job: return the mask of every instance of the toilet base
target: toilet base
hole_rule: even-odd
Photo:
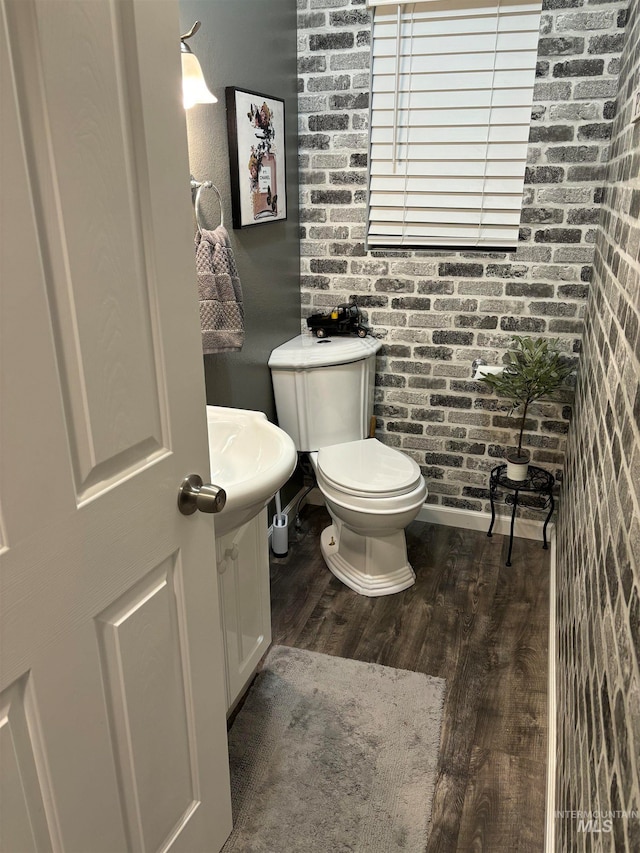
[[[347,528],[337,520],[321,533],[321,552],[330,571],[349,588],[362,595],[373,597],[391,594],[407,589],[415,583],[415,574],[407,559],[405,534],[403,529],[386,536],[364,536]]]

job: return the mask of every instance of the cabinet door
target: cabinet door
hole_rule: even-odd
[[[232,709],[250,680],[259,662],[271,643],[271,627],[267,513],[266,508],[255,518],[238,529],[218,538],[217,545],[219,582],[226,662],[227,709]]]

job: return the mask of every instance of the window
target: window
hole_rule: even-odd
[[[431,246],[512,248],[517,245],[533,93],[541,0],[433,0],[417,3],[368,0],[373,9],[369,175],[369,197],[368,246]]]

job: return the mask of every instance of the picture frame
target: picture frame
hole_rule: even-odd
[[[235,87],[226,87],[227,122],[231,179],[233,228],[238,229],[285,220],[287,216],[285,142],[285,103],[281,98]]]

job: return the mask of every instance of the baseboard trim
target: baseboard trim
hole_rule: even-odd
[[[417,516],[417,520],[430,523],[467,529],[488,531],[491,519],[491,514],[487,512],[477,512],[472,510],[439,506],[440,505],[424,504]],[[543,531],[543,520],[525,519],[516,517],[514,532],[515,537],[528,539],[541,540]],[[511,517],[496,515],[493,533],[509,536]],[[554,536],[554,523],[549,523],[547,530],[549,541]]]
[[[555,806],[557,745],[556,644],[557,613],[556,604],[556,561],[557,557],[556,534],[555,528],[551,533],[550,546],[549,606],[548,671],[548,732],[547,737],[548,743],[546,795],[545,834],[545,853],[555,853]]]
[[[491,514],[487,512],[479,512],[466,509],[447,507],[425,503],[418,513],[417,520],[428,523],[481,531],[488,531],[491,519]],[[514,532],[514,537],[536,540],[542,540],[543,530],[543,520],[533,519],[525,519],[516,517]],[[509,516],[496,515],[493,533],[509,536],[511,518],[510,513]],[[313,505],[324,505],[324,500],[319,488],[314,488],[306,498],[306,502]],[[551,541],[554,535],[555,527],[554,523],[550,522],[547,528],[548,540]],[[293,500],[294,505],[299,498],[300,493]]]

